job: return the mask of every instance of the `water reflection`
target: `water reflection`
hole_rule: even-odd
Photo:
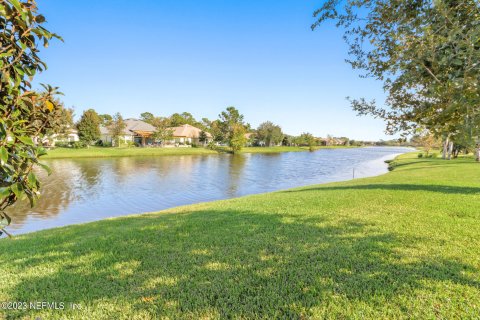
[[[40,178],[43,183],[42,196],[35,208],[30,208],[27,202],[17,204],[10,212],[14,222],[10,229],[16,234],[53,227],[96,220],[108,217],[159,210],[175,206],[240,196],[255,193],[265,192],[318,183],[351,179],[353,167],[356,172],[356,178],[375,175],[388,171],[382,160],[410,150],[405,148],[363,148],[356,149],[321,150],[313,153],[308,152],[275,154],[262,154],[158,157],[131,157],[108,159],[53,160],[47,163],[54,172],[48,178],[45,172],[39,171]]]
[[[237,155],[232,156],[229,162],[228,171],[228,196],[233,197],[237,196],[238,189],[241,184],[242,173],[244,169],[247,159],[251,155]]]

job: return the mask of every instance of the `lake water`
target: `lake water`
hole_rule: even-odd
[[[378,175],[387,172],[387,166],[383,161],[412,150],[407,148],[370,147],[349,149],[325,149],[312,152],[294,152],[274,154],[245,154],[232,156],[227,154],[196,156],[129,157],[119,158],[97,159],[54,160],[45,161],[54,172],[48,178],[44,172],[39,172],[42,182],[42,196],[36,207],[32,209],[25,203],[20,203],[7,211],[12,217],[13,221],[8,230],[15,235],[38,230],[136,213],[156,211],[176,206],[241,196],[321,183],[351,179],[355,168],[355,178]]]

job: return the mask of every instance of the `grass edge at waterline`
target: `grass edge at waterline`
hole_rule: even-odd
[[[102,147],[90,146],[92,147],[79,149],[69,148],[57,148],[49,150],[47,154],[40,159],[55,159],[88,158],[130,157],[143,156],[164,156],[187,155],[207,155],[216,154],[228,151],[227,147],[216,150],[201,147],[195,148],[149,148],[125,147],[121,148],[107,147]],[[245,147],[240,153],[272,153],[295,152],[303,152],[308,151],[308,147]],[[330,146],[328,147],[316,147],[316,150],[325,149],[354,148],[356,147],[340,146]]]

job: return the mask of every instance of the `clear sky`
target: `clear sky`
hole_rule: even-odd
[[[213,120],[226,107],[232,105],[238,108],[253,127],[267,119],[280,125],[287,134],[310,132],[318,136],[332,135],[371,140],[392,138],[384,135],[384,122],[365,117],[356,117],[345,96],[375,98],[382,102],[384,95],[379,82],[360,78],[345,61],[347,48],[342,39],[342,33],[330,24],[311,32],[312,12],[322,4],[321,0],[137,0],[91,0],[77,1],[55,0],[37,0],[40,11],[47,17],[47,28],[61,35],[66,42],[54,42],[40,53],[50,68],[37,78],[37,82],[60,86],[66,106],[74,106],[77,118],[85,109],[94,108],[100,113],[121,113],[125,118],[138,117],[141,112],[148,111],[156,115],[167,116],[175,112],[190,111],[198,120],[205,116]]]

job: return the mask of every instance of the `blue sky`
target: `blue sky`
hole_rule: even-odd
[[[74,106],[77,117],[86,109],[93,108],[100,113],[120,113],[125,117],[138,117],[141,112],[149,111],[157,115],[167,116],[175,112],[189,111],[197,118],[207,117],[213,119],[227,106],[234,105],[245,115],[245,119],[255,127],[266,119],[281,125],[285,132],[295,134],[308,131],[318,136],[330,134],[358,139],[391,139],[384,135],[384,123],[379,120],[355,116],[345,96],[375,98],[382,103],[384,95],[380,83],[358,77],[345,62],[347,48],[341,37],[342,33],[330,24],[311,32],[312,12],[321,5],[321,1],[305,0],[202,0],[145,0],[127,1],[123,0],[81,1],[37,0],[40,11],[47,17],[47,28],[63,36],[65,43],[56,42],[40,53],[50,68],[37,78],[37,82],[59,86],[65,94],[63,98],[67,106]]]

